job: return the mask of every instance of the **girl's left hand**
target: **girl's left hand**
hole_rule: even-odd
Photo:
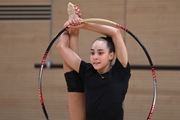
[[[80,29],[84,27],[85,26],[81,23],[82,19],[81,18],[77,18],[77,19],[70,20],[69,23],[69,27],[71,28],[75,28]]]

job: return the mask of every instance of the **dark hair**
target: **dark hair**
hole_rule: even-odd
[[[107,46],[109,49],[110,54],[111,52],[115,52],[115,49],[114,44],[112,38],[107,36],[108,37],[101,37],[97,38],[94,42],[98,40],[99,41],[105,41],[107,44]]]

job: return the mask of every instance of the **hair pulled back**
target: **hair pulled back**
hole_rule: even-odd
[[[114,44],[112,38],[107,36],[108,37],[100,37],[98,38],[93,42],[98,41],[102,41],[106,42],[107,47],[109,48],[109,52],[112,53],[110,52],[115,52]]]

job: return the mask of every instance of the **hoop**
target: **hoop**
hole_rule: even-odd
[[[148,52],[144,46],[136,36],[131,32],[127,29],[121,25],[117,23],[106,19],[96,18],[87,18],[89,19],[84,19],[80,22],[101,22],[110,24],[122,29],[123,30],[132,36],[138,43],[143,50],[149,62],[152,73],[153,81],[153,98],[151,106],[149,113],[147,117],[147,120],[150,120],[154,111],[155,107],[157,92],[157,85],[156,74],[154,66],[150,56]],[[53,39],[48,46],[44,54],[42,59],[41,66],[39,73],[38,83],[39,97],[42,108],[45,116],[47,120],[50,120],[46,110],[43,98],[42,91],[42,78],[43,68],[48,54],[53,44],[60,35],[69,28],[68,25],[67,27],[62,29]]]

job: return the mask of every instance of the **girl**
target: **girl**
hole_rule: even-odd
[[[120,30],[110,26],[93,23],[81,23],[81,19],[79,18],[65,23],[65,26],[69,24],[72,29],[76,30],[83,29],[88,30],[102,34],[107,37],[101,37],[95,40],[91,46],[90,51],[90,59],[91,63],[87,63],[80,58],[69,46],[69,41],[70,37],[68,32],[64,32],[60,37],[59,42],[57,45],[57,48],[60,54],[68,65],[77,72],[82,79],[84,83],[85,94],[86,106],[86,120],[123,120],[123,111],[122,104],[124,100],[128,87],[128,83],[130,76],[130,66],[128,62],[128,57],[127,50],[121,35]],[[115,57],[114,65],[111,63]]]

